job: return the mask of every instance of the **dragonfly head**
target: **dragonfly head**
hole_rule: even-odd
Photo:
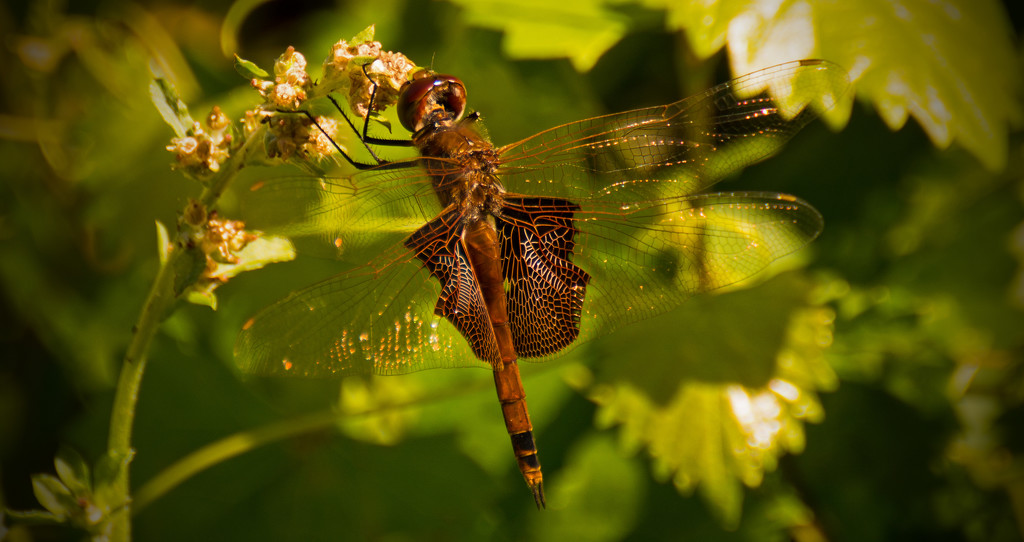
[[[414,79],[406,83],[401,89],[398,104],[398,115],[403,126],[414,133],[433,123],[440,121],[455,121],[462,117],[466,104],[466,90],[462,82],[454,76],[439,74],[425,70],[418,73]]]

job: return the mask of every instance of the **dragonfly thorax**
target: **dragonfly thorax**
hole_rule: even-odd
[[[449,204],[453,203],[461,207],[462,211],[461,215],[464,222],[476,222],[489,216],[500,217],[505,190],[496,177],[479,170],[472,170],[465,173],[460,181],[449,189]]]
[[[480,132],[478,116],[474,115],[457,121],[445,120],[439,121],[425,127],[414,135],[413,142],[424,159],[423,163],[434,184],[434,188],[443,206],[456,205],[461,207],[463,221],[475,222],[488,215],[499,216],[505,190],[497,176],[499,157],[491,142]]]

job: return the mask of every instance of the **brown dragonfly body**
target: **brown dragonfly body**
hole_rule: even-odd
[[[519,351],[535,356],[554,352],[556,345],[571,343],[578,333],[579,317],[589,276],[571,263],[573,230],[570,223],[573,205],[568,201],[507,194],[495,172],[501,166],[492,144],[476,130],[477,116],[463,117],[465,89],[457,78],[426,72],[406,87],[399,115],[406,128],[414,131],[412,142],[423,156],[445,160],[443,168],[426,167],[444,210],[441,215],[415,232],[405,243],[444,286],[434,313],[449,320],[470,344],[475,355],[493,366],[495,384],[504,419],[520,469],[540,508],[545,505],[541,470],[517,363]],[[530,273],[547,273],[559,283],[545,289],[546,296],[533,295],[542,290],[530,284]],[[525,218],[534,232],[543,223],[545,237],[531,241],[516,233]],[[571,311],[553,327],[536,320],[538,314],[554,316],[569,306]],[[544,330],[563,335],[560,340],[543,342],[528,340]],[[521,291],[525,283],[531,299],[520,299],[510,307],[507,294]],[[521,249],[524,241],[541,259],[525,260]],[[530,261],[529,268],[510,266],[506,263]]]
[[[792,196],[770,193],[698,194],[728,173],[768,156],[821,110],[832,106],[847,86],[846,72],[822,60],[792,62],[751,74],[674,104],[588,119],[549,130],[497,149],[481,133],[478,114],[464,117],[465,87],[454,77],[425,72],[404,87],[398,114],[421,158],[386,163],[346,177],[284,180],[270,196],[277,201],[305,198],[310,225],[290,229],[288,212],[281,211],[279,231],[291,235],[325,230],[332,245],[346,247],[357,260],[361,249],[374,254],[367,264],[288,296],[247,322],[235,350],[242,369],[259,374],[327,376],[351,373],[397,374],[429,368],[487,364],[492,370],[505,422],[522,473],[539,507],[545,505],[541,470],[517,360],[543,361],[615,328],[669,310],[693,294],[712,290],[751,276],[777,258],[808,243],[821,230],[821,217],[812,207]],[[784,101],[765,92],[783,84],[804,88]],[[394,230],[389,236],[359,224],[382,217]]]

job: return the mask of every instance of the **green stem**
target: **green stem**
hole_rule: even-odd
[[[179,234],[179,239],[166,261],[162,263],[133,332],[122,366],[116,390],[111,416],[108,441],[108,452],[118,457],[128,457],[132,454],[131,441],[136,405],[150,346],[160,323],[176,301],[175,288],[176,270],[180,268],[183,258],[193,257],[182,240],[194,232],[184,231]],[[112,506],[122,506],[111,518],[110,540],[117,542],[127,542],[131,537],[131,508],[129,466],[127,464],[116,477],[111,490]],[[252,142],[262,138],[262,131],[257,131],[248,139],[210,180],[200,198],[200,202],[206,210],[214,205],[223,191],[244,165],[245,157]],[[178,227],[187,228],[187,224],[181,223]]]
[[[163,316],[174,300],[173,288],[174,276],[174,264],[180,251],[175,250],[161,266],[135,328],[121,369],[112,411],[108,441],[108,450],[119,457],[125,457],[132,453],[131,440],[135,409],[142,377],[148,356],[149,347]],[[111,518],[112,524],[111,541],[130,541],[130,522],[129,475],[127,464],[115,479],[112,491],[113,505],[124,503],[123,508]]]
[[[261,446],[306,433],[333,427],[343,418],[353,419],[413,407],[424,404],[451,400],[460,396],[477,393],[492,387],[489,379],[480,381],[474,385],[463,385],[453,388],[445,388],[402,402],[385,405],[356,413],[344,414],[333,408],[275,422],[263,426],[233,434],[211,443],[187,455],[159,473],[143,485],[136,493],[133,513],[137,513],[163,496],[191,477],[221,462],[243,454]],[[541,370],[553,370],[549,366]]]
[[[312,413],[304,416],[284,420],[250,430],[237,433],[211,443],[187,455],[152,478],[136,492],[134,513],[137,513],[188,479],[212,466],[267,444],[290,437],[331,427],[338,421],[338,414],[333,409]]]

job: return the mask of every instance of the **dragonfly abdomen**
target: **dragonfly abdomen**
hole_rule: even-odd
[[[505,422],[520,471],[532,492],[539,509],[546,505],[543,490],[543,478],[530,419],[525,399],[525,393],[519,373],[518,365],[515,361],[505,364],[503,368],[494,372],[495,385]]]
[[[539,509],[544,506],[542,474],[525,398],[525,394],[517,365],[517,355],[509,322],[507,300],[503,282],[502,262],[497,232],[489,221],[478,221],[466,225],[463,237],[469,259],[473,268],[488,315],[501,360],[500,366],[495,366],[494,377],[497,394],[519,468],[532,492]]]

